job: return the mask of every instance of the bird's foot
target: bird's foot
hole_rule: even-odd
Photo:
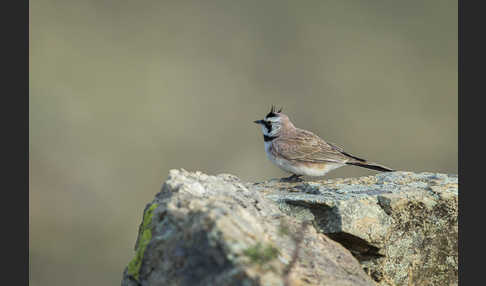
[[[281,177],[280,182],[303,182],[304,180],[302,179],[302,175],[298,175],[294,174],[289,177],[282,178]]]

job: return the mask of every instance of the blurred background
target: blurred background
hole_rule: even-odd
[[[133,250],[144,207],[159,190],[170,169],[179,168],[211,174],[230,173],[249,181],[259,181],[288,175],[271,164],[265,156],[261,129],[251,121],[264,117],[272,104],[282,106],[296,126],[310,130],[328,140],[344,147],[346,151],[400,170],[458,173],[458,127],[457,123],[458,57],[457,1],[384,1],[184,1],[38,0],[30,3],[30,285],[119,285],[124,268],[134,254]],[[345,167],[329,173],[328,178],[370,175],[376,172],[355,167]]]

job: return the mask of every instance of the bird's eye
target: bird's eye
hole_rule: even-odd
[[[267,121],[264,121],[263,123],[265,126],[267,130],[271,130],[271,122]]]

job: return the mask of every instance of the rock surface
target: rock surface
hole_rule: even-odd
[[[363,266],[364,270],[380,285],[458,285],[458,179],[456,175],[428,173],[394,172],[359,178],[337,179],[324,181],[289,184],[280,183],[276,180],[256,185],[252,188],[278,203],[282,211],[301,220],[312,220],[316,229],[348,248]]]
[[[283,183],[276,179],[261,183],[246,183],[231,175],[208,176],[199,172],[193,173],[182,170],[171,170],[168,179],[153,201],[147,205],[137,239],[135,256],[124,271],[122,285],[392,285],[457,285],[458,274],[457,230],[457,207],[458,187],[457,176],[440,174],[400,172],[384,173],[367,177],[295,183]]]

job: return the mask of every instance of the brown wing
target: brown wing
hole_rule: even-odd
[[[342,148],[336,145],[327,143],[311,132],[301,129],[293,136],[284,138],[280,137],[273,141],[272,146],[279,155],[290,160],[296,160],[304,162],[320,163],[323,162],[331,162],[344,163],[350,160],[354,162],[353,158],[358,159],[345,153]]]
[[[328,142],[328,144],[337,150],[344,155],[354,159],[360,162],[366,162],[366,160],[355,156],[350,154],[346,152],[345,152],[343,148],[331,142]]]

